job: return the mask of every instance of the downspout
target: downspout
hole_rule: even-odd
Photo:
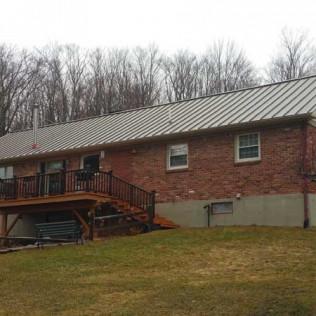
[[[212,205],[208,204],[203,207],[203,208],[207,210],[207,226],[209,229],[210,225],[210,218],[211,210],[211,206]]]
[[[304,209],[304,222],[303,227],[308,229],[309,225],[309,201],[308,199],[309,185],[308,171],[307,160],[308,141],[307,128],[308,123],[304,122],[302,126],[303,145],[302,148],[302,172],[303,178],[302,189],[303,193]]]

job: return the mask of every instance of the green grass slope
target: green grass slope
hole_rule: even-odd
[[[247,315],[316,315],[316,230],[247,227],[243,228],[184,229],[157,232],[130,237],[120,237],[101,242],[90,243],[83,246],[67,246],[17,252],[0,256],[0,315]]]

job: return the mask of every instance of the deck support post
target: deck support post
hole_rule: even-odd
[[[6,213],[2,213],[1,216],[1,223],[0,236],[6,236],[7,230],[7,225],[8,215]]]
[[[8,222],[8,214],[4,213],[0,214],[0,225],[1,223],[0,230],[0,236],[5,237],[7,232]],[[7,241],[6,240],[2,240],[1,242],[0,240],[1,246],[6,246]]]
[[[17,216],[16,214],[16,216],[10,225],[7,229],[5,235],[6,236],[8,236],[11,231],[14,227],[21,216],[19,213]]]
[[[89,226],[77,210],[73,209],[75,210],[72,211],[74,215],[79,221],[83,227],[84,231],[85,232],[83,234],[86,239],[89,235],[90,228]]]
[[[90,225],[89,234],[89,238],[92,242],[94,238],[94,233],[95,217],[95,208],[91,208],[89,211],[88,216],[89,214],[89,227]]]

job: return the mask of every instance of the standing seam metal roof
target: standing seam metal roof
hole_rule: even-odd
[[[100,145],[119,143],[167,135],[206,130],[274,119],[291,118],[307,115],[312,115],[316,109],[316,76],[297,79],[245,89],[238,90],[199,98],[114,113],[106,115],[42,127],[38,129],[38,148],[32,150],[33,130],[10,133],[0,138],[0,161],[15,158],[31,156]]]

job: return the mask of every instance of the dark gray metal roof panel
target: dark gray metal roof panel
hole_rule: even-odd
[[[261,121],[306,115],[312,115],[316,110],[316,75],[304,78],[298,79],[246,89],[243,89],[215,95],[132,110],[114,113],[107,115],[47,126],[38,129],[38,148],[32,149],[33,134],[32,130],[10,133],[0,138],[0,160],[12,159],[74,149],[146,139],[166,135],[179,134],[192,131],[209,130],[216,128]]]

